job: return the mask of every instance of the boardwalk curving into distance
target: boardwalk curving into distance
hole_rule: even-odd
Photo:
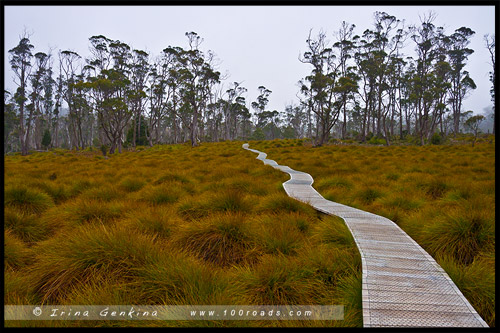
[[[266,159],[267,154],[250,148],[248,144],[243,144],[243,148],[258,154],[257,158],[264,163],[289,174],[291,178],[282,185],[289,196],[312,206],[317,210],[330,215],[335,215],[343,219],[353,236],[361,255],[362,265],[362,293],[363,323],[364,327],[489,327],[463,295],[447,274],[432,257],[397,225],[387,218],[324,199],[311,185],[314,180],[309,174],[280,165],[273,160]]]

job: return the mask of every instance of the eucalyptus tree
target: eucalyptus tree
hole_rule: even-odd
[[[61,111],[64,92],[64,83],[61,58],[59,56],[59,67],[58,72],[59,74],[54,83],[55,87],[55,95],[54,93],[55,102],[53,112],[53,116],[51,126],[53,129],[53,146],[58,147],[60,143],[59,139],[60,115],[60,111]]]
[[[470,38],[476,33],[469,28],[465,27],[458,28],[453,34],[449,36],[449,44],[448,55],[451,68],[450,72],[451,82],[450,96],[449,101],[451,104],[451,109],[454,123],[453,130],[455,135],[459,133],[460,123],[460,117],[463,101],[463,100],[470,91],[476,88],[476,85],[474,81],[470,76],[468,71],[464,70],[468,56],[472,54],[475,51],[467,47],[470,42]]]
[[[244,119],[245,99],[242,95],[247,92],[246,88],[241,86],[241,83],[235,82],[231,85],[233,86],[226,91],[226,99],[223,99],[220,101],[223,107],[224,120],[225,124],[224,128],[225,132],[225,140],[232,140],[236,137],[239,118],[243,116]]]
[[[436,28],[432,21],[435,19],[435,14],[431,13],[423,19],[420,27],[412,27],[412,39],[416,45],[415,49],[417,53],[416,66],[416,72],[412,79],[413,86],[415,90],[416,116],[416,131],[419,136],[421,145],[423,145],[425,136],[429,126],[429,116],[433,99],[431,91],[432,87],[432,70],[435,53],[433,48],[436,43]]]
[[[256,100],[251,103],[251,107],[255,110],[255,115],[257,118],[256,126],[260,128],[261,128],[266,125],[262,123],[259,120],[259,114],[265,111],[266,107],[269,102],[269,96],[271,95],[272,91],[268,89],[264,86],[259,86],[258,88],[259,94],[256,99]]]
[[[78,145],[83,149],[88,145],[92,145],[93,141],[95,125],[94,124],[95,121],[93,111],[94,106],[92,102],[91,92],[91,88],[85,81],[89,74],[90,68],[85,65],[80,73],[75,76],[75,81],[72,85],[73,92],[72,103],[74,118],[76,121],[77,135],[78,133],[77,139]]]
[[[339,75],[340,63],[336,62],[333,50],[327,44],[326,36],[324,32],[319,32],[317,38],[313,39],[310,32],[306,41],[308,49],[299,60],[304,63],[308,63],[313,67],[310,75],[305,78],[301,90],[305,95],[309,95],[311,99],[311,110],[316,116],[317,123],[316,125],[315,146],[322,146],[328,139],[331,130],[337,121],[339,117],[341,106],[337,91],[335,90]]]
[[[268,126],[274,115],[271,111],[267,111],[266,108],[269,101],[269,96],[271,95],[272,91],[263,86],[258,87],[259,94],[256,99],[256,100],[251,103],[252,110],[254,108],[255,128],[254,134],[257,129],[260,137],[261,133],[264,138],[269,138],[271,134],[269,133],[265,134],[263,130],[267,127],[268,132],[272,128]]]
[[[42,79],[43,93],[42,100],[45,117],[48,131],[53,134],[54,128],[54,123],[53,125],[54,115],[54,105],[55,107],[54,98],[54,90],[56,83],[53,77],[52,60],[50,53],[49,52],[48,59],[48,65],[44,75]]]
[[[353,35],[354,24],[348,24],[347,22],[343,21],[340,28],[337,33],[337,41],[332,46],[338,50],[338,54],[340,66],[339,70],[340,72],[339,85],[336,90],[341,94],[341,100],[340,102],[342,110],[343,118],[341,134],[342,139],[344,139],[346,134],[347,116],[347,104],[349,100],[354,98],[353,92],[357,91],[357,81],[358,77],[355,73],[355,67],[349,66],[348,62],[354,51],[354,43],[352,39]]]
[[[129,102],[130,92],[132,88],[130,77],[130,63],[132,56],[130,46],[123,42],[117,40],[109,43],[109,52],[114,65],[108,72],[108,77],[112,82],[114,90],[109,102],[106,116],[105,131],[111,135],[111,145],[109,153],[111,154],[114,152],[114,148],[118,148],[118,152],[121,153],[125,130],[132,116],[132,111],[129,107]]]
[[[69,122],[69,129],[68,127],[70,142],[70,146],[78,150],[80,146],[83,150],[86,147],[83,141],[82,124],[84,116],[83,109],[78,107],[75,97],[76,93],[75,86],[77,83],[77,71],[79,65],[77,61],[82,58],[77,53],[69,50],[64,50],[59,53],[60,61],[63,78],[63,93],[62,98],[67,103],[69,112],[68,116]]]
[[[204,115],[204,119],[203,121],[206,127],[205,140],[212,141],[219,141],[222,133],[220,133],[223,123],[222,110],[224,107],[225,100],[221,98],[221,94],[220,91],[215,91],[215,102],[212,102],[207,105]]]
[[[130,64],[130,73],[131,87],[128,93],[129,106],[133,115],[132,122],[133,131],[132,146],[135,148],[138,129],[140,133],[142,116],[146,97],[145,89],[147,80],[147,76],[150,68],[148,60],[149,55],[147,52],[140,50],[132,50],[132,58]]]
[[[14,97],[19,109],[19,132],[18,132],[21,150],[21,155],[27,155],[29,147],[29,129],[26,128],[25,109],[28,94],[27,90],[32,66],[31,60],[33,56],[32,51],[34,47],[30,42],[29,37],[26,33],[20,38],[19,44],[15,47],[8,51],[10,53],[9,60],[12,69],[17,79],[15,83],[18,87],[15,93]]]
[[[8,90],[4,90],[4,107],[3,111],[4,127],[4,154],[12,150],[13,143],[11,139],[10,141],[11,136],[16,130],[18,122],[15,106],[15,101],[12,95]]]
[[[203,40],[196,32],[186,32],[189,44],[189,49],[185,50],[180,53],[180,65],[179,76],[181,84],[180,91],[182,98],[184,117],[188,122],[189,136],[193,147],[198,145],[199,120],[202,114],[203,110],[207,105],[211,94],[211,90],[214,84],[220,81],[220,73],[213,68],[210,63],[212,55],[209,51],[207,58],[199,48]]]
[[[285,106],[285,112],[284,110],[285,115],[286,123],[293,128],[296,137],[302,138],[306,135],[307,131],[307,115],[304,109],[303,105],[295,105],[293,103]]]
[[[312,120],[313,114],[312,109],[313,105],[312,92],[308,86],[308,82],[304,79],[298,80],[299,91],[296,95],[299,100],[299,106],[305,110],[306,126],[305,135],[309,138],[313,138],[313,118]]]
[[[490,36],[488,34],[484,36],[485,43],[491,58],[492,71],[489,72],[490,76],[489,77],[492,84],[492,86],[490,90],[491,98],[492,96],[493,108],[493,134],[495,134],[495,126],[496,122],[495,111],[496,107],[495,102],[496,91],[495,60],[495,35]]]
[[[43,97],[42,92],[44,88],[43,81],[47,73],[49,56],[43,52],[39,52],[34,55],[35,61],[33,74],[30,75],[31,89],[30,97],[33,113],[30,112],[28,119],[28,131],[30,130],[31,124],[31,119],[33,118],[34,127],[33,140],[34,145],[37,150],[41,150],[41,142],[43,131],[44,122],[42,110]]]
[[[371,117],[374,116],[376,85],[376,64],[374,55],[375,45],[373,42],[374,34],[368,29],[364,31],[363,36],[354,36],[353,40],[356,46],[356,50],[354,56],[358,73],[361,83],[357,95],[363,103],[363,107],[360,109],[362,114],[361,138],[362,142],[366,140],[367,135],[370,131]],[[374,125],[371,132],[375,131]]]
[[[419,138],[421,144],[428,142],[433,134],[439,128],[440,132],[446,135],[448,128],[447,123],[448,119],[445,114],[450,107],[453,121],[453,133],[458,133],[460,128],[462,103],[467,93],[476,87],[468,72],[464,70],[468,56],[473,53],[473,49],[468,49],[469,40],[474,33],[471,29],[463,27],[458,29],[452,34],[448,36],[444,34],[444,29],[440,27],[436,28],[432,22],[435,17],[432,13],[424,18],[420,27],[412,29],[412,38],[416,44],[417,57],[416,61],[416,69],[411,80],[414,90],[409,99],[415,102],[416,107],[415,120],[415,131]]]
[[[434,51],[435,62],[433,67],[432,76],[432,84],[433,82],[432,92],[434,99],[433,107],[434,109],[427,135],[427,140],[430,144],[431,137],[437,128],[437,123],[439,123],[439,131],[445,136],[444,118],[447,108],[447,97],[451,88],[450,78],[451,80],[451,66],[447,59],[447,49],[448,37],[444,35],[442,27],[437,29],[436,44]]]
[[[251,134],[252,127],[251,116],[252,116],[250,111],[246,105],[245,97],[240,97],[237,101],[237,107],[236,112],[238,120],[235,126],[239,125],[240,131],[240,137],[243,139],[247,139]],[[238,129],[235,127],[235,132],[238,133]]]
[[[118,40],[114,41],[102,36],[94,36],[90,38],[92,58],[88,59],[89,70],[93,71],[93,75],[89,75],[86,83],[87,87],[91,89],[98,122],[101,133],[101,143],[104,136],[110,144],[109,154],[113,154],[117,148],[121,154],[125,130],[132,115],[129,102],[131,82],[129,78],[130,74],[131,49],[129,45]]]
[[[96,88],[96,83],[101,72],[107,70],[111,64],[111,57],[108,46],[112,40],[102,35],[96,35],[89,38],[90,45],[89,50],[91,55],[86,59],[87,67],[89,71],[89,74],[87,78],[87,82],[91,88],[91,95],[97,116],[98,122],[98,136],[100,144],[105,144],[110,143],[104,131],[102,124],[103,118],[99,111],[98,106],[102,105],[104,97],[101,90]]]
[[[173,62],[174,65],[169,69],[167,80],[168,89],[171,96],[171,100],[167,104],[168,112],[168,116],[171,121],[171,125],[173,128],[172,142],[177,144],[180,140],[180,134],[182,129],[181,124],[181,119],[179,116],[179,108],[181,103],[180,86],[180,75],[178,65],[179,63]]]
[[[374,47],[372,51],[374,63],[375,79],[376,98],[375,103],[377,106],[375,110],[377,125],[376,135],[383,135],[388,146],[390,143],[390,131],[387,127],[387,121],[390,112],[393,119],[394,104],[396,101],[396,85],[390,85],[391,72],[394,72],[397,67],[397,63],[401,60],[399,52],[406,37],[406,32],[403,26],[403,22],[395,17],[384,12],[375,12],[375,29],[368,33],[373,34],[373,38],[372,42]]]
[[[164,57],[158,58],[156,62],[152,64],[148,73],[148,78],[149,86],[146,88],[149,105],[149,111],[147,119],[148,130],[146,135],[150,146],[158,143],[160,138],[160,126],[162,121],[166,115],[168,96],[167,94],[172,90],[168,88],[167,81],[169,73],[169,67],[173,61],[171,57],[166,58],[164,55]]]

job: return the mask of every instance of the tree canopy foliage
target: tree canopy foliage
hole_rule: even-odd
[[[475,51],[468,47],[474,31],[462,26],[449,34],[434,24],[435,16],[432,12],[421,18],[420,24],[407,26],[405,21],[384,12],[375,12],[373,26],[356,35],[356,26],[343,21],[330,42],[324,30],[314,34],[311,29],[305,43],[306,49],[298,59],[310,68],[309,74],[298,81],[297,103],[292,102],[281,110],[267,109],[273,91],[262,85],[257,88],[258,96],[255,101],[247,101],[248,88],[237,81],[228,83],[220,71],[215,52],[202,50],[203,38],[195,32],[186,32],[187,46],[168,46],[157,56],[102,35],[90,36],[88,57],[69,50],[59,50],[57,54],[36,52],[26,33],[21,37],[18,45],[9,50],[9,61],[15,76],[16,92],[4,91],[4,151],[20,151],[26,155],[29,149],[42,149],[44,132],[51,133],[51,147],[82,149],[91,146],[108,145],[110,154],[121,151],[124,145],[190,142],[195,147],[199,142],[242,139],[309,138],[317,145],[322,145],[332,138],[349,138],[365,142],[374,137],[388,145],[395,140],[402,140],[410,136],[419,144],[428,144],[435,133],[443,137],[471,129],[464,124],[463,101],[476,86],[466,68],[468,57]],[[492,99],[495,95],[494,37],[485,36],[486,45],[491,55],[493,69],[490,74]],[[410,55],[404,53],[407,44],[412,45],[414,53]]]

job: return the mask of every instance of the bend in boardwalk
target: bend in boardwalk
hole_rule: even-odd
[[[428,253],[391,220],[368,212],[327,200],[323,197],[311,186],[314,180],[308,173],[294,170],[266,158],[267,154],[250,148],[244,143],[243,148],[258,154],[257,158],[264,163],[289,174],[291,178],[283,184],[286,193],[293,198],[311,205],[317,210],[324,213],[341,217],[353,235],[362,259],[362,291],[363,323],[364,327],[489,327],[470,304],[446,273]]]

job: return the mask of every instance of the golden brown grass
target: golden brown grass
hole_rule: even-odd
[[[280,185],[289,178],[280,171],[264,165],[252,154],[241,148],[241,142],[204,144],[194,149],[186,145],[170,145],[125,152],[103,159],[96,150],[80,152],[59,150],[22,156],[5,156],[5,304],[168,304],[258,305],[291,303],[295,304],[346,305],[345,320],[337,321],[41,321],[6,322],[6,326],[121,326],[271,326],[362,326],[360,297],[361,289],[359,254],[344,224],[333,219],[321,219],[311,207],[289,198]]]

